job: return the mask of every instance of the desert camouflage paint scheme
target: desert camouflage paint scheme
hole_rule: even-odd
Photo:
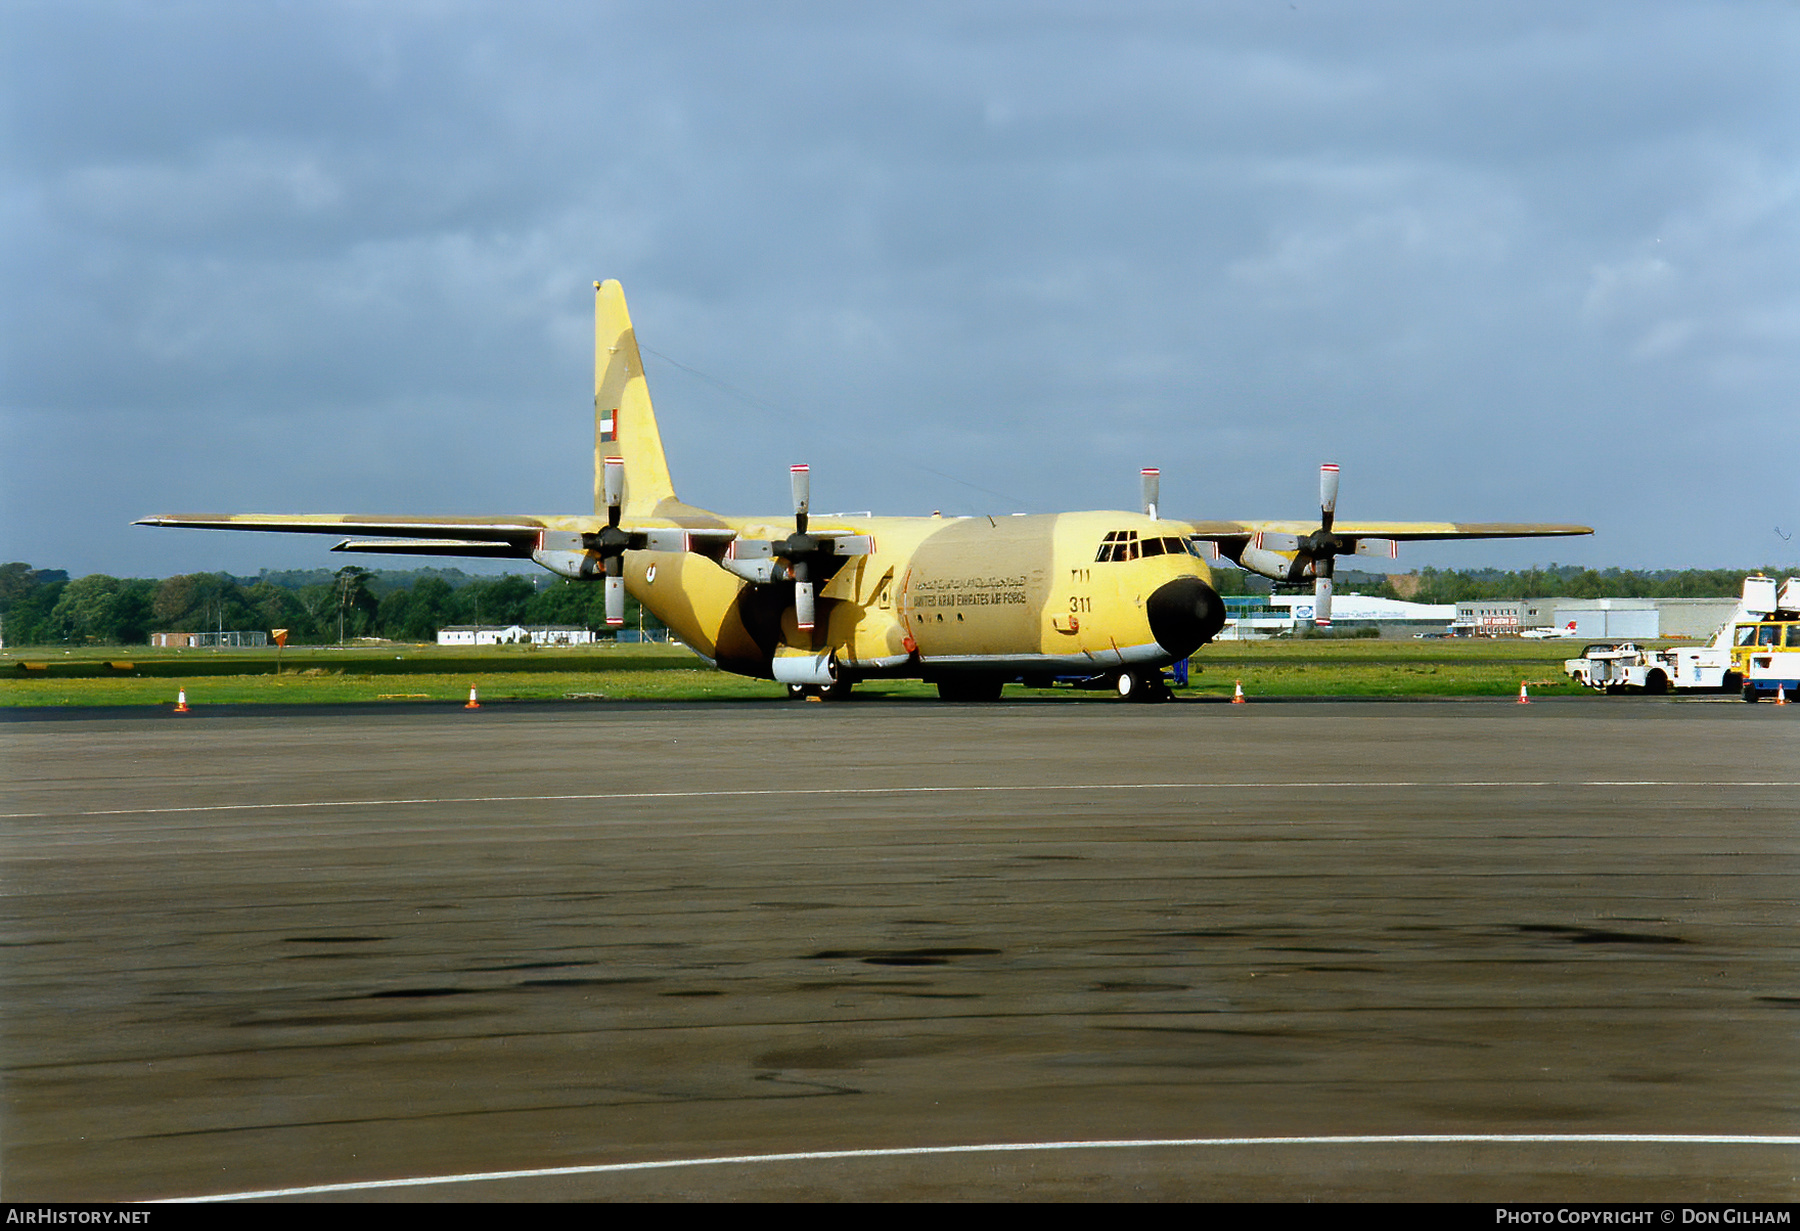
[[[1397,540],[1590,534],[1578,525],[1331,522],[1336,467],[1320,526],[1299,522],[1181,522],[1157,517],[1154,472],[1146,471],[1145,511],[964,518],[923,517],[809,518],[806,469],[794,467],[795,513],[773,517],[725,516],[684,504],[675,495],[622,288],[612,281],[596,284],[594,514],[477,518],[179,514],[144,518],[138,525],[341,535],[333,551],[529,559],[564,577],[609,583],[609,622],[621,617],[625,589],[695,651],[729,672],[784,681],[795,695],[843,696],[857,679],[892,677],[932,679],[949,699],[991,699],[1005,682],[1068,680],[1152,699],[1163,694],[1161,669],[1193,653],[1219,632],[1226,615],[1203,554],[1212,552],[1287,581],[1317,576],[1328,602],[1330,562],[1337,553],[1391,554]]]

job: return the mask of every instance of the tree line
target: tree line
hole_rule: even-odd
[[[325,644],[365,637],[415,642],[434,642],[438,629],[451,625],[558,625],[605,629],[603,586],[542,575],[471,576],[457,569],[375,570],[357,568],[261,572],[254,580],[221,573],[184,574],[164,579],[118,578],[98,573],[70,580],[67,572],[17,562],[0,565],[0,635],[8,646],[146,644],[151,633],[289,629],[291,644]],[[1783,568],[1642,571],[1553,565],[1521,571],[1424,569],[1401,576],[1339,572],[1338,589],[1431,604],[1535,598],[1672,597],[1736,598],[1747,570],[1779,577],[1800,574],[1800,565]],[[1266,592],[1267,582],[1223,566],[1214,572],[1218,590],[1227,594]],[[636,628],[641,617],[635,601],[627,598],[626,626]],[[661,627],[645,613],[645,627]]]
[[[1427,567],[1410,574],[1390,576],[1365,593],[1427,604],[1553,598],[1593,599],[1604,598],[1739,598],[1744,577],[1753,571],[1776,577],[1800,575],[1800,566],[1766,566],[1760,569],[1604,570],[1556,565],[1513,572],[1494,569],[1442,570]]]
[[[353,566],[337,570],[265,571],[252,580],[223,573],[184,574],[164,579],[118,578],[98,573],[70,580],[66,571],[34,568],[18,561],[0,566],[0,637],[11,646],[148,644],[151,633],[289,629],[289,644],[332,644],[364,637],[433,643],[440,628],[453,625],[563,625],[605,630],[603,586],[544,576],[472,577],[456,569],[375,571]],[[626,626],[636,629],[640,616],[635,600],[627,599]],[[645,612],[644,627],[661,628]]]

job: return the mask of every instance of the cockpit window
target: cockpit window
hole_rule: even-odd
[[[1095,557],[1095,562],[1109,562],[1133,560],[1138,558],[1139,548],[1137,531],[1115,531],[1107,534]]]
[[[1120,530],[1107,533],[1099,547],[1094,558],[1097,563],[1127,561],[1163,555],[1191,555],[1197,558],[1205,558],[1202,545],[1179,536],[1140,537],[1137,531]]]

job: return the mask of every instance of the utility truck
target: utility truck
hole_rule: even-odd
[[[1786,578],[1778,585],[1775,579],[1758,574],[1745,578],[1739,605],[1731,619],[1722,624],[1705,646],[1647,650],[1628,642],[1589,645],[1581,657],[1565,660],[1564,672],[1577,683],[1613,694],[1637,691],[1658,695],[1672,691],[1733,691],[1742,688],[1746,700],[1756,700],[1763,692],[1773,696],[1780,682],[1762,683],[1773,668],[1768,663],[1758,668],[1758,683],[1751,684],[1752,656],[1786,648],[1800,649],[1800,578]]]

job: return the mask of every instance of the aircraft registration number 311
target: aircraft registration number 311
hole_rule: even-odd
[[[1158,470],[1142,471],[1142,509],[999,517],[811,517],[809,467],[791,466],[792,513],[770,516],[725,515],[687,505],[675,493],[622,288],[609,281],[595,284],[595,500],[592,514],[443,518],[317,514],[175,514],[144,518],[141,525],[342,535],[334,551],[531,560],[560,576],[604,584],[607,624],[621,625],[627,591],[693,649],[726,671],[783,682],[792,696],[844,697],[862,679],[913,678],[934,682],[944,700],[993,701],[1009,681],[1042,686],[1061,680],[1150,701],[1168,696],[1162,670],[1211,641],[1227,618],[1207,561],[1221,557],[1276,581],[1314,583],[1316,624],[1329,626],[1334,562],[1341,555],[1393,556],[1400,541],[1588,534],[1587,526],[1335,521],[1338,466],[1322,466],[1319,521],[1177,521],[1160,516]]]

